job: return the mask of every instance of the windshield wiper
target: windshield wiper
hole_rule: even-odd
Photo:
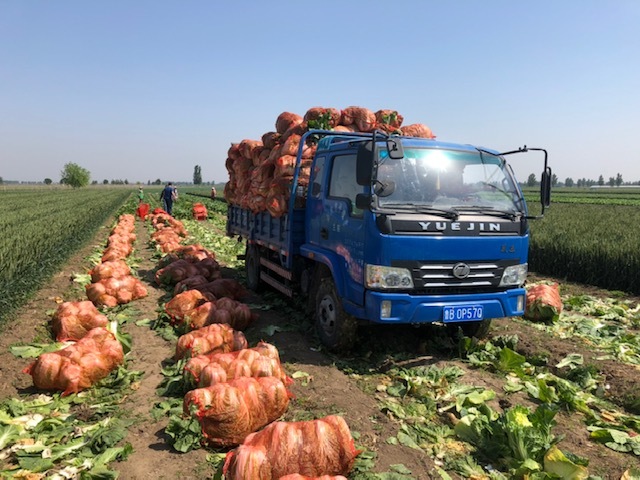
[[[492,207],[485,206],[481,207],[471,206],[462,206],[453,207],[456,211],[464,213],[465,212],[481,213],[482,214],[504,218],[507,218],[511,220],[515,220],[520,212],[516,212],[513,210],[503,210]]]
[[[421,213],[432,214],[453,220],[457,220],[459,214],[457,210],[453,209],[442,209],[419,204],[402,202],[404,203],[385,203],[383,206],[384,209],[391,208],[395,211],[407,211]]]

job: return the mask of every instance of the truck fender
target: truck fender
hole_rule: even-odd
[[[345,269],[345,259],[334,252],[316,248],[312,246],[304,246],[300,248],[301,255],[319,264],[325,265],[333,278],[337,294],[343,298],[346,294]],[[315,277],[313,281],[317,281]]]

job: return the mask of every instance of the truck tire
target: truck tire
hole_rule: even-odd
[[[480,339],[485,338],[489,332],[491,324],[491,319],[481,321],[456,323],[447,325],[450,335],[457,336],[460,332],[467,337],[474,337]]]
[[[245,256],[245,270],[247,287],[251,290],[257,293],[262,290],[262,283],[260,279],[260,256],[258,248],[254,245],[247,245]]]
[[[317,332],[322,343],[331,351],[347,351],[351,349],[355,342],[357,331],[357,320],[344,312],[342,305],[336,291],[332,277],[326,277],[321,279],[316,294],[316,303],[315,320]]]

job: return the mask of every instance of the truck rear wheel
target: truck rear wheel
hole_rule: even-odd
[[[316,328],[321,341],[330,351],[347,351],[351,349],[355,342],[357,331],[357,320],[344,312],[332,278],[326,277],[321,280],[316,293],[316,307],[315,318]]]
[[[255,292],[260,292],[262,285],[260,278],[260,256],[258,248],[254,245],[247,245],[245,256],[245,270],[247,287]]]
[[[467,337],[473,337],[481,339],[487,336],[489,332],[491,324],[491,319],[472,322],[465,322],[450,324],[447,325],[450,335],[455,336],[460,332]]]

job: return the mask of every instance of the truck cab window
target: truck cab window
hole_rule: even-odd
[[[330,183],[329,188],[329,197],[334,198],[340,198],[349,200],[350,206],[350,211],[352,216],[361,216],[363,212],[355,207],[355,199],[357,194],[363,192],[363,187],[359,186],[356,181],[356,155],[351,154],[349,155],[341,155],[334,157],[331,169]]]
[[[377,181],[383,184],[393,182],[395,187],[390,195],[380,196],[378,202],[381,207],[403,204],[434,206],[445,208],[468,206],[476,208],[493,208],[519,211],[517,200],[519,196],[516,185],[512,180],[501,159],[497,156],[443,149],[414,149],[406,148],[404,159],[394,160],[381,156],[377,172]]]

